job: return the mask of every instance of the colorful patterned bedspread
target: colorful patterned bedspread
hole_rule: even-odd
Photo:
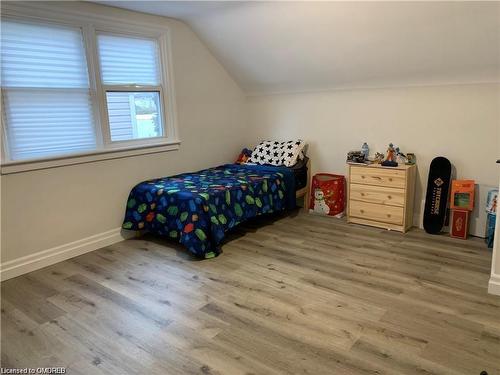
[[[128,199],[123,228],[133,230],[146,230],[155,234],[167,236],[183,244],[190,252],[199,257],[212,258],[221,252],[220,246],[227,231],[242,222],[256,216],[289,209],[295,207],[295,183],[292,171],[284,167],[229,164],[196,172],[142,182],[133,188]]]

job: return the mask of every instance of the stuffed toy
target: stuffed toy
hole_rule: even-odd
[[[239,155],[236,161],[234,162],[237,164],[243,164],[247,162],[250,157],[253,151],[246,148],[244,148]]]

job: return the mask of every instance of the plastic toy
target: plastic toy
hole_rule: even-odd
[[[347,163],[365,163],[367,159],[362,151],[349,151],[347,155]]]
[[[407,159],[406,164],[411,165],[417,164],[416,163],[416,157],[414,153],[407,153],[406,156]]]
[[[384,158],[384,155],[382,153],[376,152],[374,158],[374,163],[375,163],[379,164],[383,162]]]
[[[361,152],[363,153],[365,157],[365,159],[368,159],[369,153],[369,148],[367,143],[366,142],[362,144]]]
[[[397,167],[399,165],[396,161],[397,152],[393,144],[391,142],[388,146],[388,147],[386,155],[386,159],[380,164],[383,166],[393,167]]]

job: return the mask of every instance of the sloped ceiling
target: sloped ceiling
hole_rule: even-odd
[[[500,2],[261,2],[99,1],[108,5],[181,19],[191,27],[211,50],[245,92],[251,94],[370,87],[485,82],[500,82]]]

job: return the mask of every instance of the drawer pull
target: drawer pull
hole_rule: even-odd
[[[361,196],[365,196],[365,192],[364,194],[362,191]]]
[[[364,212],[364,210],[362,209],[360,209],[360,213],[363,214]]]
[[[387,217],[390,218],[391,216],[391,214],[387,214]]]
[[[365,179],[365,176],[363,175],[360,176],[362,177],[360,178]]]
[[[391,182],[393,181],[393,178],[391,178],[387,179]]]
[[[390,200],[393,198],[391,197],[393,196],[389,195],[386,197]]]

